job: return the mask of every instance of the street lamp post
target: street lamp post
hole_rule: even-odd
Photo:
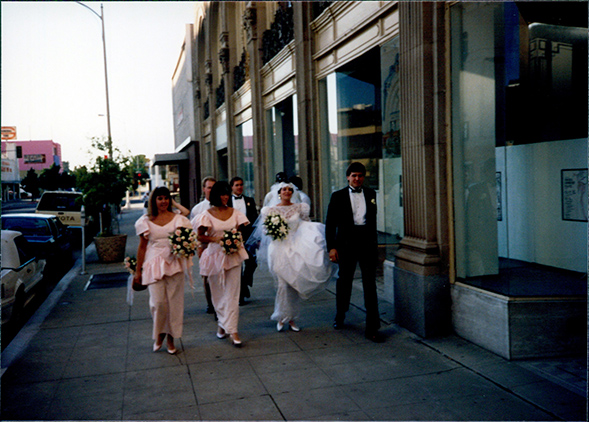
[[[110,119],[109,94],[108,84],[107,65],[106,45],[105,36],[105,28],[104,21],[103,4],[101,4],[101,11],[100,16],[98,13],[88,6],[79,1],[75,2],[91,11],[95,15],[101,20],[102,28],[103,55],[104,61],[105,86],[106,94],[106,106],[107,128],[108,135],[107,146],[109,156],[112,160],[113,156],[112,141]]]

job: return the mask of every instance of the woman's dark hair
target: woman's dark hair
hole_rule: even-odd
[[[289,182],[293,184],[297,189],[302,190],[303,184],[302,178],[298,176],[292,176],[289,178]]]
[[[231,189],[228,183],[224,181],[217,181],[213,186],[210,193],[209,198],[211,205],[216,206],[222,206],[221,196],[226,195],[231,195]]]
[[[276,177],[275,182],[278,183],[283,182],[287,182],[288,180],[288,178],[286,172],[280,172],[276,174]]]
[[[172,211],[172,206],[171,195],[169,189],[165,187],[161,186],[155,188],[151,193],[149,197],[148,204],[148,210],[147,215],[151,217],[156,217],[158,214],[158,210],[156,200],[158,196],[166,196],[169,200],[168,211]]]

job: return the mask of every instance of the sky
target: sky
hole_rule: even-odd
[[[91,153],[91,137],[107,137],[106,96],[101,19],[78,2],[40,1],[6,2],[1,1],[1,126],[16,126],[17,140],[52,140],[62,146],[62,161],[69,162],[70,169],[92,163],[97,152]],[[154,154],[174,152],[172,92],[172,76],[180,54],[188,23],[194,23],[195,3],[179,1],[126,1],[82,2],[100,15],[100,4],[104,7],[111,131],[114,147],[133,155],[143,154],[152,159]]]

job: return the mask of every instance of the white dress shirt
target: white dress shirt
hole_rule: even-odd
[[[190,220],[191,220],[196,216],[201,213],[207,210],[212,207],[211,206],[209,199],[205,199],[199,203],[192,208],[190,215]]]
[[[358,193],[353,193],[351,187],[349,190],[350,199],[354,218],[354,224],[357,225],[361,225],[361,226],[366,224],[366,203],[364,194],[363,190]]]
[[[232,200],[233,208],[241,212],[245,215],[246,215],[246,204],[243,195],[238,199],[234,196],[233,195]]]

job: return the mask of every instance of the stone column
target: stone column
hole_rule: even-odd
[[[262,20],[265,14],[265,7],[264,2],[248,2],[244,16],[244,25],[247,31],[247,49],[250,59],[250,75],[252,106],[253,140],[254,166],[255,170],[254,183],[256,198],[256,203],[261,205],[267,190],[273,180],[270,180],[268,172],[268,150],[265,129],[265,120],[262,96],[262,90],[261,69],[262,65],[261,56],[261,39],[263,28],[258,28],[258,19]]]
[[[401,147],[403,163],[403,196],[405,236],[396,255],[394,278],[395,313],[399,323],[414,332],[424,337],[444,333],[449,327],[449,288],[447,272],[447,257],[441,255],[446,252],[448,218],[447,213],[448,208],[446,182],[447,178],[447,144],[446,81],[445,6],[429,2],[400,2],[400,50],[401,122]]]
[[[312,54],[312,32],[310,28],[313,6],[313,2],[293,2],[293,10],[295,54],[298,127],[299,169],[303,184],[303,191],[312,198],[312,206],[311,211],[312,217],[320,219],[321,201],[320,203],[321,193],[320,188],[322,184],[320,180],[319,162],[320,138],[314,135],[319,133],[317,114],[318,106],[317,102],[318,96],[316,88]]]
[[[229,32],[223,31],[220,36],[220,41],[221,47],[219,51],[219,59],[222,69],[222,75],[224,86],[224,97],[226,116],[227,150],[228,156],[228,173],[229,179],[237,175],[237,165],[236,161],[237,153],[237,148],[235,138],[234,110],[232,98],[233,90],[233,70],[231,64],[231,54],[229,46]],[[222,4],[226,6],[227,2]]]
[[[205,61],[205,75],[204,79],[206,90],[206,98],[202,109],[207,109],[208,117],[211,127],[210,139],[211,145],[210,147],[211,151],[210,157],[212,162],[210,163],[212,171],[212,176],[216,178],[218,177],[218,163],[216,151],[216,137],[214,112],[215,110],[215,100],[213,84],[213,66],[211,58],[208,55]]]

